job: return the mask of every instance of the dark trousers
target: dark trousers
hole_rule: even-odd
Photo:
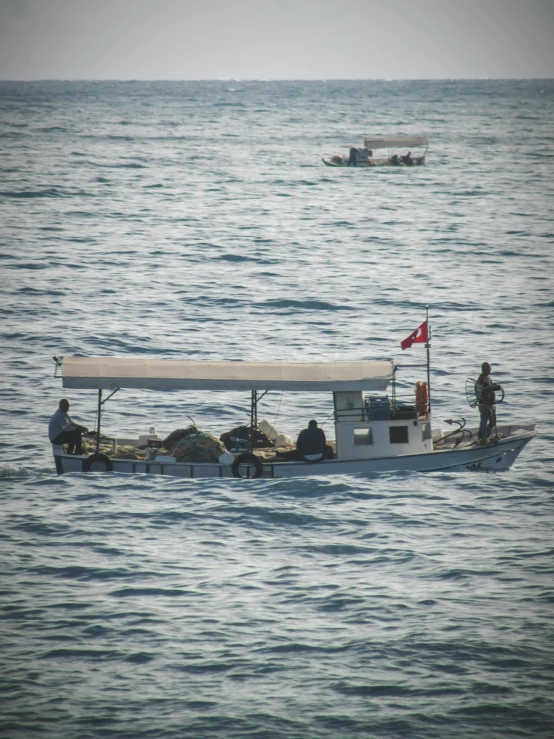
[[[479,404],[480,418],[479,439],[485,440],[491,433],[494,428],[496,428],[496,409],[495,405],[485,405]]]
[[[75,449],[75,454],[83,454],[81,436],[81,431],[77,429],[71,431],[62,431],[51,443],[53,444],[68,445],[67,453],[73,454]]]

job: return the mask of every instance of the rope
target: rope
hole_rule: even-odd
[[[273,426],[276,427],[277,421],[278,415],[279,417],[280,409],[281,405],[283,396],[283,392],[281,392],[280,397],[279,404],[276,415],[273,422]]]

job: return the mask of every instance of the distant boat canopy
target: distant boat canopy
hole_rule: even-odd
[[[364,145],[366,149],[374,150],[377,149],[393,149],[404,148],[423,147],[428,148],[428,141],[427,137],[420,136],[422,137],[364,137]]]

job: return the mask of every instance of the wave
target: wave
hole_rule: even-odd
[[[5,479],[15,479],[28,478],[33,474],[27,466],[14,463],[2,463],[0,466],[0,478]]]
[[[328,311],[332,312],[341,311],[352,311],[355,309],[351,306],[335,304],[315,299],[307,300],[273,299],[269,299],[256,305],[273,310],[282,311],[294,310],[303,311]]]
[[[49,188],[41,190],[16,190],[0,191],[0,196],[25,199],[42,198],[61,198],[70,196],[66,193],[56,188]]]

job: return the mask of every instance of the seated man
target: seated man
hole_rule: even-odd
[[[84,453],[81,438],[82,433],[88,433],[88,428],[74,423],[69,416],[68,412],[70,405],[67,399],[62,399],[59,403],[59,408],[50,419],[49,424],[49,439],[52,444],[61,445],[68,444],[67,453],[80,455]]]
[[[323,430],[319,428],[316,420],[310,420],[307,428],[302,430],[297,439],[296,450],[298,459],[305,459],[309,461],[317,461],[326,456],[326,438]]]

